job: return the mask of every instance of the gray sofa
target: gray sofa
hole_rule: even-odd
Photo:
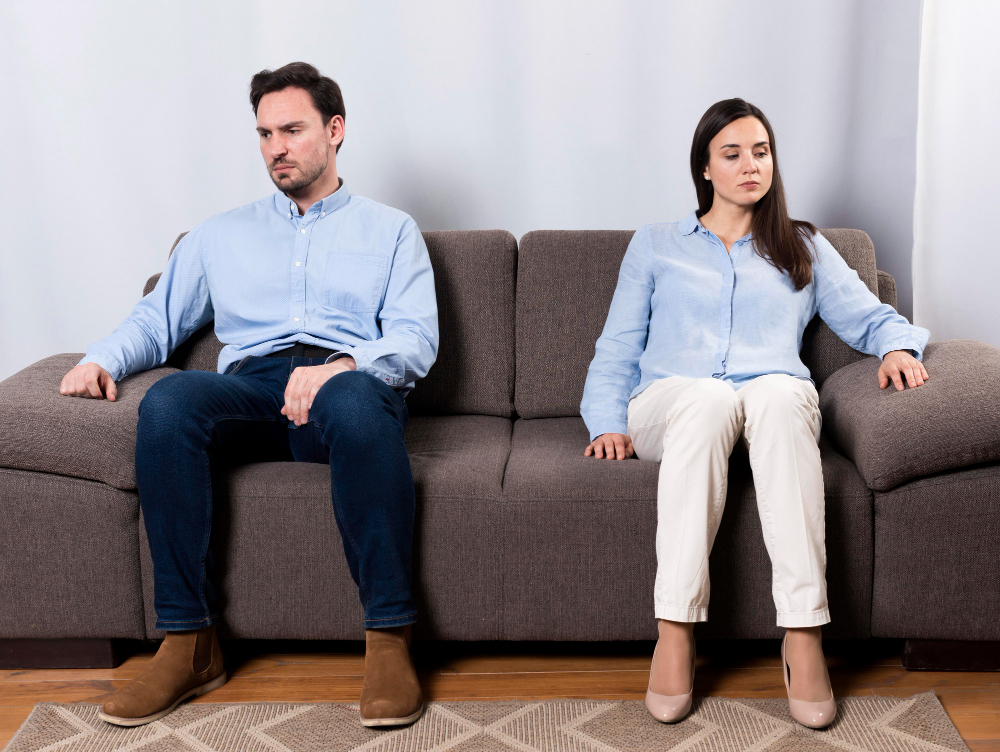
[[[588,433],[578,413],[583,384],[631,231],[530,232],[518,242],[505,231],[424,233],[436,274],[441,333],[439,361],[408,398],[412,417],[406,435],[418,496],[414,573],[422,638],[449,640],[642,640],[655,638],[652,597],[657,464],[638,460],[612,462],[583,458]],[[876,387],[877,360],[854,352],[817,319],[806,331],[802,354],[820,390],[825,429],[821,444],[826,492],[829,595],[833,619],[824,634],[837,638],[881,637],[997,643],[1000,635],[1000,350],[971,340],[930,345],[924,358],[932,379],[923,387],[898,393]],[[219,343],[209,325],[176,350],[166,366],[122,380],[116,403],[61,397],[57,384],[82,354],[53,355],[0,382],[0,657],[11,646],[155,638],[150,561],[135,483],[133,456],[138,404],[149,385],[177,369],[215,370]],[[227,499],[219,505],[215,546],[223,574],[224,636],[235,638],[362,639],[362,611],[342,553],[324,465],[264,462],[238,468],[229,475]],[[727,508],[711,559],[712,608],[701,637],[777,638],[766,555],[746,453],[733,453]],[[895,306],[895,282],[877,268],[872,242],[861,230],[828,230],[824,233],[874,293]]]

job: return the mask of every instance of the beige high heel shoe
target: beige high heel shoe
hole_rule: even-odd
[[[789,703],[789,710],[794,720],[807,727],[817,729],[824,729],[832,723],[836,715],[836,703],[832,691],[829,700],[817,702],[793,699],[790,693],[789,685],[790,681],[790,668],[785,659],[785,638],[782,639],[781,651],[784,680]]]
[[[647,692],[645,698],[645,705],[649,713],[657,720],[664,723],[675,723],[684,719],[691,710],[693,702],[693,689],[695,662],[692,654],[691,673],[691,691],[680,695],[664,695],[653,692],[647,684]]]

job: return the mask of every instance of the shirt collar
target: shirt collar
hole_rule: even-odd
[[[307,210],[306,214],[312,212],[325,215],[329,214],[345,205],[350,198],[350,194],[342,178],[339,178],[339,189],[320,201],[315,203]],[[299,216],[294,202],[281,191],[277,191],[274,196],[276,210],[285,217],[292,219]]]
[[[692,212],[691,214],[679,223],[679,229],[682,235],[689,235],[699,230],[702,226],[697,216],[697,212]]]

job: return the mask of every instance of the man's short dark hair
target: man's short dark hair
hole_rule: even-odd
[[[325,126],[336,114],[346,120],[345,106],[340,88],[333,79],[321,75],[315,67],[305,62],[293,62],[274,70],[264,69],[253,76],[250,85],[250,99],[255,116],[261,99],[265,94],[280,91],[289,87],[298,87],[308,92],[316,109],[320,112]],[[343,142],[336,147],[338,152]]]

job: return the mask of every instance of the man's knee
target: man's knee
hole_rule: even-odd
[[[181,371],[169,375],[157,381],[149,388],[139,404],[139,421],[147,427],[166,424],[175,425],[194,416],[198,408],[211,393],[214,386],[213,382],[219,378],[218,374],[199,371]]]
[[[346,371],[331,377],[318,391],[310,411],[310,418],[320,424],[324,430],[333,429],[353,443],[364,443],[385,435],[385,427],[400,423],[394,403],[395,396],[387,393],[388,388],[370,374],[354,371]]]

